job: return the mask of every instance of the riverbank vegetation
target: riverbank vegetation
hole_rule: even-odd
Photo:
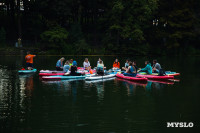
[[[8,49],[16,46],[19,47],[33,47],[48,54],[66,54],[70,55],[77,54],[79,55],[84,54],[102,54],[107,55],[114,54],[123,55],[127,54],[136,55],[175,55],[196,54],[200,55],[199,34],[200,36],[200,7],[199,9],[200,4],[198,0],[144,0],[131,0],[127,1],[119,0],[111,0],[107,1],[101,0],[21,0],[3,0],[0,4],[0,19],[1,23],[0,28],[0,45],[1,49]]]

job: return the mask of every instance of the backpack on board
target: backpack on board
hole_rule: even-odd
[[[166,74],[164,70],[165,69],[160,69],[158,76],[165,76]]]

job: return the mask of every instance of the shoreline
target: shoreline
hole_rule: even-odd
[[[69,54],[70,55],[66,54],[57,54],[59,53],[53,54],[49,52],[52,50],[42,50],[41,48],[37,48],[31,47],[30,48],[24,47],[17,47],[19,48],[13,47],[3,47],[5,48],[0,48],[0,56],[18,56],[25,55],[27,51],[32,51],[30,52],[39,56],[62,56],[60,55],[65,56],[109,56],[107,57],[112,56],[164,56],[162,57],[167,56],[167,57],[174,56],[184,56],[182,55],[187,56],[200,56],[200,54],[178,54],[180,55],[174,54],[164,54],[162,55],[154,53],[148,54],[133,54],[135,55],[130,54],[124,55],[126,54],[110,54],[112,55],[104,54],[86,54],[80,55],[82,54],[77,55]]]

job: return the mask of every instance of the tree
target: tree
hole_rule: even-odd
[[[118,1],[113,1],[112,7],[108,12],[108,20],[106,20],[109,24],[107,32],[108,38],[110,38],[110,43],[111,43],[115,42],[113,46],[118,47],[117,52],[118,51],[123,47],[123,48],[127,48],[126,52],[127,51],[131,54],[136,48],[137,47],[133,45],[143,44],[147,43],[146,40],[144,31],[150,27],[149,23],[153,17],[154,13],[157,8],[157,0],[148,0],[150,1],[142,0],[134,0],[126,1],[116,0]],[[121,47],[119,47],[120,43]]]
[[[67,48],[67,43],[68,33],[65,29],[59,26],[55,26],[57,27],[53,27],[48,30],[43,32],[41,35],[42,42],[46,44],[45,46],[50,48],[53,49],[58,50],[62,53],[66,52],[64,50],[66,46]]]
[[[176,51],[180,51],[177,49],[181,48],[182,49],[186,49],[192,40],[194,40],[197,34],[197,33],[195,30],[195,21],[196,23],[198,19],[197,18],[195,15],[194,4],[194,0],[182,0],[184,1],[176,0],[167,0],[169,1],[160,0],[160,6],[159,10],[158,15],[160,19],[160,24],[161,26],[157,30],[157,34],[161,36],[159,36],[160,39],[165,38],[166,38],[166,40],[165,47],[169,49],[175,49]],[[167,25],[164,29],[163,27],[164,25],[162,24],[167,24]]]

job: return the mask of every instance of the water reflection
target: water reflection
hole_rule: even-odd
[[[108,78],[110,79],[105,79],[95,80],[89,81],[85,81],[85,86],[89,88],[90,87],[91,88],[92,87],[96,88],[97,91],[96,91],[98,98],[98,100],[99,102],[103,100],[104,98],[104,92],[105,84],[107,81],[111,81],[116,79],[114,78]]]
[[[19,75],[19,87],[20,93],[19,91],[20,99],[20,103],[19,103],[21,107],[21,108],[25,108],[30,109],[31,105],[32,93],[33,95],[34,87],[34,82],[33,75],[25,75],[27,76],[23,75],[24,76]],[[17,89],[17,86],[16,87]]]
[[[9,127],[13,125],[11,124],[21,123],[25,122],[26,118],[26,116],[30,110],[31,106],[30,97],[32,96],[33,84],[33,77],[19,77],[17,76],[15,71],[11,71],[4,66],[0,66],[0,122],[4,122],[0,125],[2,129],[6,128],[7,129],[12,129]]]
[[[78,83],[81,81],[83,81],[83,79],[72,79],[70,80],[53,81],[44,81],[44,80],[42,81],[43,85],[47,86],[49,86],[45,88],[51,88],[59,94],[63,96],[72,96],[72,99],[75,104],[77,97],[77,91]]]
[[[142,82],[138,82],[126,80],[118,78],[117,79],[118,82],[122,82],[123,84],[127,89],[127,95],[129,96],[134,93],[135,93],[137,87],[139,86],[143,88],[145,90],[146,85],[147,87],[147,83]]]
[[[0,67],[0,120],[3,119],[7,118],[10,115],[9,112],[6,111],[9,110],[10,106],[9,108],[9,100],[10,100],[8,96],[12,94],[11,93],[9,89],[10,87],[11,89],[11,85],[9,81],[9,75],[7,74],[8,72],[7,68],[6,70],[5,67],[1,66]]]
[[[174,81],[166,80],[148,80],[148,82],[146,83],[139,82],[126,80],[118,78],[117,77],[116,81],[121,82],[127,89],[127,95],[129,96],[135,93],[136,93],[137,88],[141,90],[141,88],[142,88],[147,91],[152,91],[150,90],[154,89],[158,90],[163,88],[167,85],[173,85],[174,83]]]
[[[165,62],[173,60],[172,66],[165,69],[177,71],[182,74],[181,78],[182,82],[179,84],[175,84],[172,82],[151,81],[146,83],[137,83],[130,81],[120,81],[117,79],[112,79],[104,81],[52,81],[42,81],[38,80],[38,75],[18,76],[17,71],[22,65],[14,66],[13,63],[16,59],[20,63],[20,58],[7,57],[5,58],[1,58],[0,64],[8,66],[6,67],[0,65],[0,128],[8,130],[11,129],[15,132],[78,132],[129,132],[159,132],[163,131],[163,121],[169,121],[173,120],[180,121],[184,120],[189,121],[199,120],[199,108],[198,110],[199,92],[199,71],[190,71],[199,60],[195,60],[195,64],[191,60],[186,58],[190,69],[186,69],[185,67],[181,67],[184,60],[175,59],[165,60],[161,59]],[[37,69],[55,69],[55,61],[58,57],[39,57],[36,62]],[[105,63],[109,64],[113,57],[109,58],[105,57]],[[83,58],[78,57],[78,62],[82,62]],[[141,63],[139,62],[137,64],[143,64],[144,59],[141,59]],[[183,119],[179,119],[180,113],[182,114]],[[96,65],[96,59],[92,62]]]
[[[47,86],[49,86],[45,88],[52,88],[58,92],[59,93],[66,96],[72,96],[73,98],[73,102],[76,102],[77,97],[78,94],[80,97],[84,96],[83,97],[89,98],[93,95],[94,89],[93,89],[94,87],[96,91],[96,95],[98,99],[98,101],[100,101],[104,99],[104,92],[105,82],[110,81],[112,81],[116,78],[110,78],[108,79],[100,80],[86,81],[82,79],[78,80],[77,79],[56,81],[42,81],[43,85]],[[77,95],[78,90],[81,86],[82,88],[83,89],[79,90],[79,95],[78,93]]]

